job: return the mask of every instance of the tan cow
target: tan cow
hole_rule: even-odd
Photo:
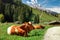
[[[40,25],[34,25],[34,28],[37,29],[44,29],[44,26]]]

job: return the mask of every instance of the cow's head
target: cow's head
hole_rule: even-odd
[[[31,22],[24,22],[22,26],[21,27],[22,29],[27,31],[28,32],[34,29],[34,28]]]

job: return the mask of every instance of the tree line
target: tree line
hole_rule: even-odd
[[[0,18],[2,20],[4,20],[1,22],[13,22],[20,21],[21,23],[31,21],[34,14],[33,15],[32,8],[22,3],[22,0],[0,0],[0,14],[2,14],[2,19]],[[34,21],[36,22],[34,23],[38,23],[39,22],[39,18],[38,20],[39,16],[35,15]],[[37,16],[38,18],[36,18]]]

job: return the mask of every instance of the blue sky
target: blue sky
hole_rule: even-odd
[[[60,0],[35,0],[39,6],[40,5],[42,7],[52,11],[55,11],[55,12],[60,13]],[[22,0],[22,2],[29,5],[32,5],[33,4],[34,5],[34,0]],[[31,4],[31,3],[33,3]],[[32,2],[33,1],[33,2]]]
[[[54,7],[60,7],[60,0],[37,0],[37,3],[40,4],[42,4],[40,5],[47,8]],[[27,4],[27,2],[25,1],[30,1],[32,0],[22,0],[23,3]]]

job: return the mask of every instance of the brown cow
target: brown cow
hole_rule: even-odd
[[[26,30],[21,29],[20,26],[18,26],[12,25],[14,26],[10,26],[7,30],[7,33],[10,34],[14,34],[23,36],[27,36],[27,35],[25,31]]]
[[[28,33],[29,32],[34,29],[34,28],[30,22],[25,22],[25,24],[24,22],[20,28],[26,31],[27,35]]]
[[[31,31],[31,30],[38,29],[44,29],[44,26],[40,25],[35,25],[33,26],[31,22],[27,22],[23,23],[21,27],[19,28],[21,28],[27,32],[27,33]]]
[[[42,28],[43,30],[44,26],[38,25],[33,26],[31,22],[26,22],[24,23],[20,26],[16,26],[14,25],[9,27],[7,31],[8,34],[15,34],[23,36],[28,36],[28,32],[30,32],[32,30],[37,29],[41,29]]]

